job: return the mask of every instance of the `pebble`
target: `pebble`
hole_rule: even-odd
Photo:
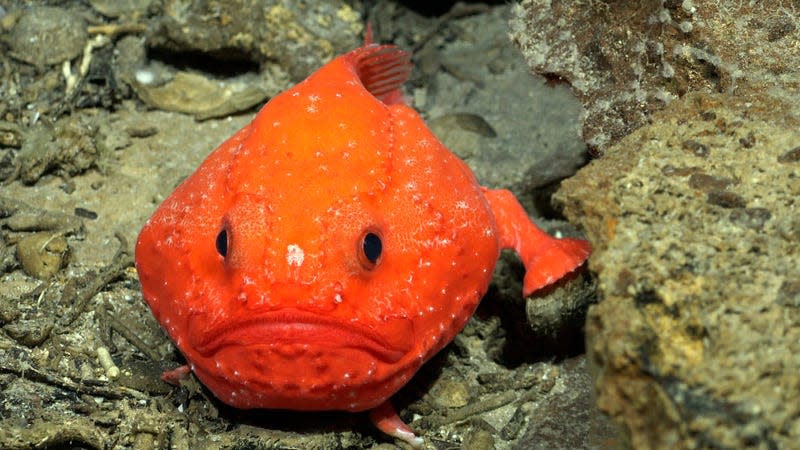
[[[445,378],[436,381],[432,387],[430,393],[433,401],[437,406],[447,408],[456,408],[464,406],[468,404],[471,397],[467,385],[463,381]]]
[[[84,20],[77,14],[60,8],[43,6],[32,8],[21,17],[12,30],[9,42],[11,50],[10,54],[17,59],[38,66],[57,64],[76,57],[82,52],[88,37]]]
[[[31,234],[20,239],[17,245],[17,257],[25,273],[31,276],[41,279],[48,279],[57,273],[60,269],[66,265],[69,255],[69,247],[66,238],[61,234],[56,234],[45,232]]]

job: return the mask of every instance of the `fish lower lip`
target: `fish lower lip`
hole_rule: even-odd
[[[228,346],[267,345],[271,343],[300,343],[322,348],[349,348],[364,351],[387,363],[395,363],[411,350],[413,344],[411,338],[390,341],[372,329],[359,325],[342,323],[323,316],[300,312],[273,312],[242,323],[232,322],[218,328],[216,332],[212,331],[196,348],[199,353],[209,356]]]

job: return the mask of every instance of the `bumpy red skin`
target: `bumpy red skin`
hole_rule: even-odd
[[[517,248],[530,273],[542,274],[526,280],[526,292],[557,279],[582,263],[590,251],[587,243],[575,240],[556,240],[536,229],[509,191],[490,191],[479,186],[468,167],[441,144],[414,110],[403,104],[395,91],[379,100],[364,87],[357,73],[357,50],[332,61],[303,82],[271,100],[250,123],[215,150],[159,207],[140,233],[136,249],[136,265],[147,304],[186,358],[192,371],[222,401],[234,407],[361,411],[378,407],[407,382],[425,361],[447,344],[464,327],[487,288],[501,248]],[[361,243],[365,231],[380,235],[383,253],[374,268],[363,258]],[[214,244],[222,228],[228,233],[227,256],[223,257]]]

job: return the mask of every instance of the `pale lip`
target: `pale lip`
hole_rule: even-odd
[[[299,343],[319,348],[347,348],[367,352],[377,359],[389,363],[396,363],[413,348],[413,332],[405,333],[389,333],[385,337],[372,328],[356,323],[343,322],[339,319],[296,310],[280,310],[263,314],[259,314],[245,321],[239,322],[228,322],[204,333],[204,339],[195,347],[199,353],[209,356],[228,346],[238,346],[261,345],[273,343],[282,343],[286,344]],[[396,319],[406,321],[409,329],[412,325],[406,319]]]

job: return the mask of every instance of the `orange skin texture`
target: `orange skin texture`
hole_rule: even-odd
[[[136,262],[144,297],[159,322],[184,355],[192,371],[220,400],[235,407],[362,411],[380,406],[412,377],[421,365],[452,340],[465,325],[488,286],[501,248],[517,248],[531,276],[525,279],[526,293],[549,283],[578,267],[590,253],[585,241],[551,238],[536,228],[510,193],[482,188],[466,165],[441,144],[414,110],[400,101],[396,92],[380,101],[363,85],[356,70],[364,47],[334,59],[298,85],[268,101],[253,121],[222,144],[159,207],[142,230],[136,246]],[[383,251],[375,264],[365,259],[361,245],[366,232],[380,236]],[[215,244],[222,229],[227,233],[227,253],[223,256]]]

